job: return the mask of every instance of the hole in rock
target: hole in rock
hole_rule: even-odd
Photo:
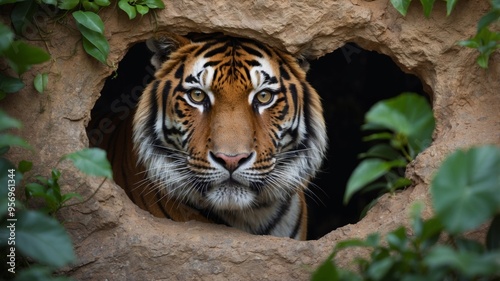
[[[347,224],[357,222],[364,207],[376,196],[371,193],[363,196],[355,195],[348,206],[343,205],[342,200],[347,180],[358,162],[358,154],[367,150],[369,145],[363,142],[360,127],[363,123],[365,112],[378,101],[396,96],[405,91],[411,91],[424,94],[420,80],[414,76],[405,73],[387,56],[365,50],[354,44],[349,44],[316,60],[310,62],[310,69],[307,79],[322,97],[325,118],[327,123],[329,142],[328,156],[322,170],[314,181],[308,195],[309,213],[309,239],[316,239],[336,228]],[[128,120],[132,117],[133,110],[144,88],[153,78],[154,70],[150,63],[151,53],[144,43],[138,43],[131,48],[119,64],[117,72],[108,78],[92,111],[92,119],[87,128],[90,145],[99,147],[112,132],[129,126]],[[118,140],[116,145],[102,148],[114,151],[114,157],[122,157],[126,154],[127,140]],[[122,167],[113,167],[115,174],[122,173]]]
[[[358,154],[367,151],[372,143],[362,142],[362,137],[366,135],[360,128],[364,121],[364,115],[376,102],[397,96],[403,92],[415,92],[428,98],[419,79],[413,75],[405,73],[395,64],[390,57],[376,52],[365,50],[355,44],[349,43],[340,48],[318,59],[310,62],[310,69],[307,76],[308,80],[321,96],[324,109],[324,115],[328,129],[329,149],[322,171],[313,182],[308,198],[309,214],[309,239],[317,239],[338,227],[359,221],[363,211],[370,202],[377,197],[379,193],[355,194],[347,206],[343,204],[343,197],[347,182],[352,172],[359,162]]]

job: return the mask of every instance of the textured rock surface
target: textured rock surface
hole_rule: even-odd
[[[157,13],[157,21],[148,16],[129,21],[124,13],[114,8],[105,9],[101,14],[106,26],[106,35],[111,44],[110,65],[116,66],[131,45],[152,35],[155,30],[167,30],[182,33],[190,31],[212,32],[219,31],[254,38],[295,53],[299,51],[313,57],[321,56],[338,48],[346,42],[355,42],[364,48],[389,55],[406,71],[418,75],[433,98],[433,106],[437,122],[433,144],[413,162],[407,172],[417,185],[393,196],[385,196],[360,223],[343,227],[316,241],[299,242],[286,239],[253,236],[226,227],[196,223],[178,223],[153,218],[130,202],[119,187],[107,181],[92,200],[64,211],[61,215],[75,242],[79,263],[66,270],[77,280],[307,280],[311,272],[330,252],[337,240],[352,237],[362,237],[373,231],[385,232],[406,221],[409,204],[415,200],[428,201],[427,189],[432,174],[445,155],[456,148],[486,143],[500,144],[500,79],[500,57],[498,52],[492,56],[489,70],[482,70],[475,63],[476,51],[456,46],[456,42],[474,35],[476,22],[488,8],[488,0],[460,1],[453,14],[445,18],[445,1],[437,1],[431,19],[425,19],[418,1],[414,1],[405,19],[393,9],[388,0],[314,1],[215,1],[210,6],[204,1],[189,1],[165,1],[167,8]],[[33,160],[38,166],[35,172],[47,174],[63,154],[88,146],[85,127],[90,117],[90,111],[107,77],[114,70],[89,58],[83,51],[77,31],[58,27],[46,42],[54,60],[26,74],[24,78],[28,81],[39,71],[49,72],[50,82],[47,94],[39,95],[29,86],[20,94],[2,103],[2,108],[23,121],[25,129],[21,133],[36,148],[34,153],[17,150],[11,154],[13,158]],[[58,165],[64,172],[64,188],[89,197],[98,187],[101,181],[82,177],[63,163]],[[342,252],[338,261],[345,266],[356,252]],[[54,29],[54,23],[40,23],[49,30]]]

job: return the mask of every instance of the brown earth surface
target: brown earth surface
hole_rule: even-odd
[[[428,187],[432,176],[444,156],[457,148],[483,144],[500,144],[500,56],[498,52],[492,55],[488,71],[476,65],[477,51],[457,46],[455,42],[474,36],[478,19],[490,8],[487,0],[459,1],[452,15],[446,18],[445,1],[437,1],[430,19],[425,19],[419,1],[413,1],[406,17],[401,17],[388,0],[314,1],[214,1],[208,6],[204,0],[165,1],[166,9],[157,12],[156,18],[145,16],[129,21],[126,15],[116,7],[105,8],[100,14],[104,21],[111,51],[108,61],[110,66],[101,64],[84,53],[77,30],[51,22],[39,22],[40,26],[50,32],[45,42],[31,41],[50,52],[53,59],[22,76],[28,82],[39,72],[49,72],[49,89],[40,96],[30,84],[20,93],[1,102],[2,109],[23,122],[24,128],[20,134],[34,146],[34,152],[14,149],[9,156],[16,161],[26,159],[36,163],[34,174],[48,174],[55,165],[63,171],[62,183],[65,192],[78,192],[85,198],[91,195],[101,183],[100,179],[84,177],[65,162],[57,164],[61,156],[88,146],[85,128],[90,118],[90,111],[98,97],[106,79],[113,71],[130,46],[153,35],[155,31],[188,32],[223,32],[234,35],[250,37],[294,53],[302,52],[310,57],[319,57],[342,46],[347,42],[354,42],[364,48],[388,55],[405,71],[416,75],[423,81],[425,90],[432,95],[433,109],[437,122],[432,145],[412,162],[406,174],[416,185],[392,196],[384,196],[361,222],[339,228],[318,240],[300,242],[288,239],[250,235],[227,227],[196,222],[180,223],[154,218],[131,203],[119,187],[107,181],[93,198],[84,204],[65,209],[60,214],[76,246],[78,263],[64,271],[77,280],[308,280],[312,271],[324,260],[338,240],[364,236],[375,231],[385,233],[406,222],[410,204],[418,199],[429,205]],[[346,267],[358,252],[351,250],[338,254],[338,263]],[[8,16],[3,11],[2,21],[8,23]],[[67,25],[73,28],[73,20],[68,17]],[[37,34],[28,32],[27,37],[36,38]],[[427,207],[426,216],[432,212]]]

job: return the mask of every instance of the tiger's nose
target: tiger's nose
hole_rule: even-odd
[[[234,155],[230,155],[223,153],[219,152],[214,154],[215,153],[210,152],[211,157],[217,162],[222,165],[231,173],[233,172],[239,167],[246,162],[247,162],[251,155],[252,154],[246,153],[242,153]]]

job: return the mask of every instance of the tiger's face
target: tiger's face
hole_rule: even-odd
[[[254,41],[223,36],[199,42],[183,40],[158,42],[153,46],[158,52],[153,63],[158,68],[154,80],[146,89],[139,102],[134,121],[134,144],[140,160],[145,166],[149,178],[163,189],[167,195],[197,207],[217,211],[243,211],[271,205],[278,201],[283,201],[305,188],[320,166],[326,146],[326,134],[319,97],[312,87],[305,81],[305,73],[292,56]]]

